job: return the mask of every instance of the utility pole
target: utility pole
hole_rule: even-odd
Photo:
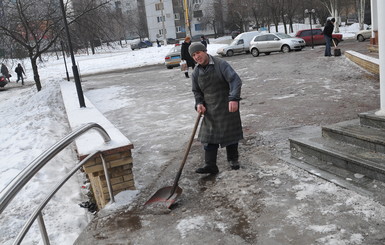
[[[60,3],[63,17],[65,30],[67,35],[68,44],[70,52],[72,63],[72,68],[75,82],[78,98],[81,109],[83,107],[86,107],[83,93],[80,80],[78,69],[76,64],[70,35],[67,21],[66,14],[64,6],[63,0],[60,0]]]
[[[184,10],[185,18],[185,22],[186,36],[190,36],[191,38],[191,33],[190,24],[189,15],[188,0],[183,0]]]

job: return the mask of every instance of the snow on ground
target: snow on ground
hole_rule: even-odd
[[[6,63],[10,71],[14,70],[16,64],[20,62],[24,65],[27,77],[24,88],[14,83],[16,75],[12,72],[11,84],[6,85],[5,90],[0,90],[0,135],[2,146],[0,153],[0,190],[3,190],[12,179],[39,155],[70,132],[59,88],[59,83],[65,76],[65,67],[61,56],[59,60],[53,55],[44,57],[44,63],[40,64],[39,71],[43,89],[38,94],[32,80],[33,76],[31,68],[27,60]],[[62,152],[46,165],[31,181],[10,204],[0,217],[0,244],[11,244],[12,240],[25,222],[28,216],[56,183],[57,179],[72,168],[77,161],[74,150],[70,147]],[[44,210],[44,216],[51,242],[55,244],[71,244],[86,225],[91,217],[85,209],[79,208],[78,204],[86,200],[85,192],[82,188],[85,177],[77,173],[54,197]],[[172,45],[153,47],[132,51],[128,45],[124,48],[117,47],[100,49],[96,55],[81,54],[76,56],[76,61],[81,74],[86,74],[163,63],[165,54],[171,49]],[[41,240],[37,225],[33,225],[32,229],[25,239],[26,244],[39,244]],[[124,195],[120,195],[116,198],[117,202],[108,208],[116,208],[126,203],[134,197],[136,193],[128,192]],[[208,48],[208,52],[214,55],[223,44],[216,44],[213,39]],[[69,70],[72,66],[71,60],[67,57],[67,66]],[[231,37],[223,37],[215,41],[222,42]],[[105,98],[104,94],[95,97]]]
[[[14,83],[16,74],[12,71],[12,83],[8,85],[5,90],[0,90],[0,137],[2,144],[0,155],[0,190],[4,189],[30,162],[55,143],[70,132],[59,88],[59,84],[65,76],[65,68],[62,57],[58,58],[54,55],[44,57],[44,62],[39,65],[39,71],[43,89],[37,93],[33,80],[32,70],[28,60],[4,61],[11,72],[20,61],[25,68],[27,77],[25,87]],[[56,183],[56,180],[69,171],[77,162],[73,148],[69,147],[59,154],[38,173],[32,179],[0,216],[0,244],[11,244],[14,238],[34,209]],[[85,209],[79,208],[78,204],[86,200],[86,192],[83,188],[85,177],[79,172],[71,179],[64,186],[54,197],[43,212],[51,244],[72,244],[78,235],[92,217]],[[98,50],[96,55],[76,54],[76,60],[81,75],[155,64],[162,64],[165,56],[172,46],[153,47],[132,51],[127,43],[123,45],[126,47],[104,48]],[[26,244],[43,244],[37,225],[35,223],[24,240]],[[207,52],[215,56],[218,48],[222,47],[231,38],[227,36],[215,40],[211,37]],[[125,204],[136,195],[132,192],[123,192],[116,198],[117,202],[107,208],[111,209],[116,208]],[[358,30],[358,26],[353,25],[348,28],[340,28],[345,37],[350,36]],[[205,219],[199,218],[193,221],[185,221],[192,227],[199,225]],[[310,27],[298,24],[294,24],[295,32],[299,29]],[[186,229],[192,229],[180,222],[181,233]],[[71,75],[71,60],[67,57],[67,66]],[[94,96],[102,98],[109,92]],[[311,229],[326,229],[317,227]],[[280,26],[279,31],[284,31]]]

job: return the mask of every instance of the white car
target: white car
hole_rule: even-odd
[[[302,38],[293,37],[284,33],[268,33],[255,37],[250,43],[250,50],[251,54],[255,57],[259,56],[260,53],[264,53],[268,55],[272,52],[281,52],[285,53],[289,52],[293,50],[301,50],[305,47],[306,43]]]
[[[223,47],[217,50],[217,54],[221,55],[222,56],[232,56],[236,53],[244,53],[244,52],[248,53],[249,51],[250,45],[250,41],[256,36],[261,34],[257,31],[253,31],[251,32],[245,32],[238,35],[233,41],[230,45]]]
[[[356,40],[359,40],[357,41],[362,42],[366,40],[366,39],[370,39],[372,34],[372,31],[370,27],[366,30],[362,30],[356,33]]]

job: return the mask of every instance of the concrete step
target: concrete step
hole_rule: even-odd
[[[332,125],[328,126],[322,127],[322,136],[324,137],[351,144],[367,149],[371,151],[377,152],[385,154],[385,129],[383,130],[376,128],[369,127],[365,126],[360,126],[359,120],[357,118],[356,120],[346,121]]]
[[[320,132],[318,136],[312,135],[303,138],[295,139],[289,139],[290,143],[291,156],[296,159],[313,165],[326,171],[338,171],[335,169],[340,169],[342,173],[347,170],[354,174],[362,175],[380,181],[385,182],[385,154],[380,153],[367,150],[367,149],[341,142],[328,138],[322,137]]]
[[[360,120],[360,124],[363,126],[371,127],[373,128],[384,129],[385,131],[385,117],[383,116],[379,116],[375,114],[375,111],[371,111],[369,112],[359,113],[358,115]]]

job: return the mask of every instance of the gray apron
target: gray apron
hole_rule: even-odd
[[[204,96],[205,105],[206,109],[198,136],[198,140],[203,143],[215,144],[219,144],[223,147],[227,145],[236,143],[243,138],[242,128],[239,110],[235,112],[229,112],[228,106],[229,102],[228,98],[229,96],[229,84],[225,81],[220,76],[215,70],[214,65],[209,65],[204,69],[200,67],[198,79],[198,84]]]

